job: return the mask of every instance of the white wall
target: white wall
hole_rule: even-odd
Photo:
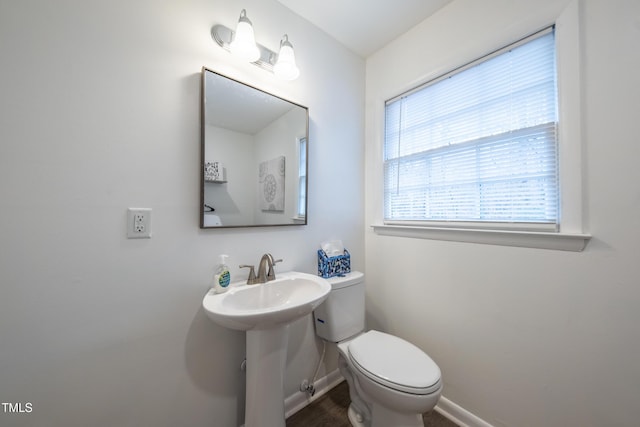
[[[257,171],[261,163],[281,156],[285,156],[284,200],[286,208],[282,211],[262,211],[259,201],[264,197],[261,193],[262,189],[257,183],[259,178],[254,179],[255,184],[252,195],[257,204],[254,213],[257,223],[265,224],[292,223],[292,218],[297,215],[298,200],[299,156],[299,139],[306,135],[306,114],[303,109],[294,108],[267,126],[255,135],[255,144],[254,148],[256,153],[253,169]]]
[[[640,350],[640,267],[637,244],[640,239],[640,173],[636,165],[640,155],[637,133],[640,56],[640,2],[629,0],[604,1],[590,0],[582,1],[583,155],[584,204],[586,231],[594,236],[584,252],[579,253],[380,236],[368,228],[365,234],[368,311],[369,325],[406,337],[428,352],[443,370],[445,397],[495,426],[636,426],[640,417],[640,369],[637,361]],[[430,76],[461,64],[507,42],[552,22],[568,1],[457,0],[367,60],[366,121],[365,226],[372,225],[380,211],[381,189],[370,184],[379,180],[382,124],[380,114],[382,102]]]
[[[31,414],[0,414],[1,426],[237,426],[242,421],[244,377],[238,368],[244,355],[244,334],[220,328],[207,319],[200,307],[218,254],[227,252],[234,277],[246,277],[236,267],[242,263],[256,263],[265,251],[285,260],[277,269],[316,272],[316,247],[324,238],[341,237],[352,252],[354,268],[364,268],[363,197],[364,62],[274,0],[192,0],[156,1],[0,0],[0,249],[0,402],[32,402]],[[309,226],[234,230],[199,230],[200,130],[200,72],[203,65],[310,108]],[[240,63],[212,42],[209,31],[216,22],[234,27],[242,7],[246,8],[261,42],[275,50],[284,31],[295,46],[302,77],[294,82],[280,82],[253,65]],[[286,393],[292,393],[303,378],[312,376],[320,353],[309,318],[293,325]],[[153,208],[153,237],[149,240],[125,239],[126,209],[133,206]],[[329,161],[341,172],[340,176],[322,173]]]
[[[204,192],[204,202],[213,208],[224,226],[254,224],[254,217],[257,201],[255,195],[255,187],[249,184],[258,180],[255,164],[254,136],[222,128],[207,125],[205,133],[205,160],[209,162],[219,161],[223,163],[228,183],[221,184],[205,181]]]

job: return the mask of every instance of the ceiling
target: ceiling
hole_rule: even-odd
[[[282,4],[324,31],[364,59],[433,14],[452,0],[299,0],[277,0]]]
[[[209,125],[250,135],[254,135],[291,110],[296,105],[282,99],[214,72],[206,70],[204,86],[205,94],[205,122]]]

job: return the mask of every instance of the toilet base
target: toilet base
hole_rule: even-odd
[[[350,404],[348,410],[348,418],[350,422],[353,427],[365,427],[364,421],[361,415],[357,413],[353,405],[354,404]]]
[[[372,408],[372,422],[371,427],[387,427],[391,426],[398,427],[424,427],[424,424],[422,414],[404,414],[389,410],[381,405],[373,403]]]
[[[375,407],[378,405],[374,405],[372,418],[367,425],[361,415],[357,411],[351,403],[348,409],[348,417],[350,424],[354,427],[387,427],[391,426],[396,427],[424,427],[424,424],[422,414],[399,414],[394,412],[390,412],[385,408]]]

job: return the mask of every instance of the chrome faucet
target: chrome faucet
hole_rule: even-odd
[[[274,260],[273,256],[269,253],[265,253],[262,257],[259,264],[257,276],[259,283],[265,283],[276,279],[275,275],[274,266],[277,263],[282,261],[282,259]]]
[[[273,256],[269,253],[265,253],[262,257],[260,261],[257,274],[255,274],[253,266],[249,265],[242,265],[239,267],[243,268],[245,267],[250,269],[249,276],[246,283],[249,285],[264,283],[271,281],[276,279],[274,267],[275,263],[282,262],[282,259],[274,260]]]

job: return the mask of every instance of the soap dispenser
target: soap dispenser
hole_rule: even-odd
[[[226,261],[228,255],[223,254],[219,256],[219,263],[216,268],[214,276],[214,293],[221,293],[226,292],[231,281],[230,273]]]

